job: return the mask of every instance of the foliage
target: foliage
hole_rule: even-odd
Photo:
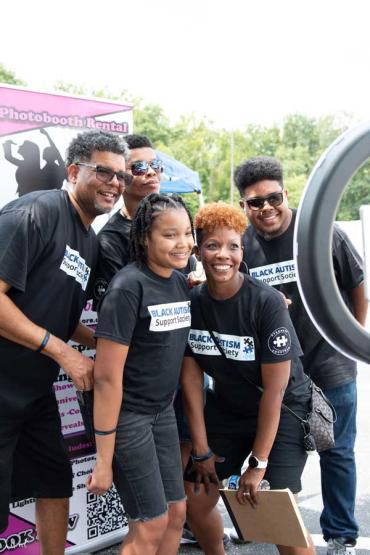
[[[0,83],[15,85],[25,86],[27,84],[22,80],[18,78],[17,78],[14,72],[10,70],[7,70],[4,65],[0,63]]]
[[[238,203],[238,193],[232,185],[231,169],[249,157],[259,155],[274,156],[282,162],[284,168],[285,186],[288,191],[290,206],[294,207],[298,206],[303,189],[314,166],[323,153],[334,140],[354,122],[353,117],[346,113],[325,116],[317,119],[298,113],[289,115],[281,125],[262,126],[249,124],[242,128],[233,130],[219,129],[210,121],[205,118],[198,118],[193,114],[181,116],[178,121],[172,123],[161,106],[153,103],[145,104],[142,98],[134,96],[124,89],[116,95],[111,95],[104,90],[90,89],[77,84],[59,82],[54,86],[57,90],[78,95],[103,97],[118,101],[131,102],[134,106],[134,132],[147,134],[157,149],[164,151],[199,173],[204,197],[206,201],[221,200],[229,201],[231,187],[233,187],[234,205]],[[361,204],[370,203],[370,165],[366,164],[353,178],[343,197],[338,214],[338,219],[349,219],[358,218],[358,209]],[[16,84],[25,84],[11,72],[7,70],[0,63],[0,81]],[[199,197],[195,194],[185,196],[193,213],[198,209]],[[233,166],[231,162],[233,150]]]

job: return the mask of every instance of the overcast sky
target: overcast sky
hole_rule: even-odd
[[[133,0],[66,0],[59,2],[52,0],[12,0],[1,4],[0,61],[36,90],[50,90],[57,79],[114,93],[125,89],[149,102],[160,103],[168,115],[175,119],[181,114],[195,113],[213,120],[219,126],[240,128],[249,123],[269,124],[281,121],[286,114],[298,112],[316,116],[342,111],[353,112],[358,118],[370,120],[370,2],[366,0]]]

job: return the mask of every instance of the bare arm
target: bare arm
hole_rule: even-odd
[[[0,279],[0,335],[12,341],[35,351],[39,348],[44,338],[46,330],[32,322],[25,315],[13,302],[7,294],[11,286],[4,281]],[[50,334],[50,338],[42,352],[42,354],[50,357],[58,363],[72,379],[77,389],[91,389],[92,385],[92,377],[93,361],[81,354],[56,336]]]
[[[365,297],[365,290],[364,281],[355,288],[349,291],[350,296],[352,304],[354,316],[361,326],[365,326],[368,306],[368,303]]]
[[[281,406],[284,394],[289,378],[291,361],[261,365],[262,385],[264,390],[260,400],[257,423],[257,429],[252,451],[255,456],[262,460],[268,459],[271,450],[275,439],[280,420]],[[241,478],[240,483],[240,490],[238,494],[238,500],[243,503],[248,502],[248,498],[246,498],[242,495],[242,491],[246,491],[250,493],[250,497],[252,504],[256,503],[256,492],[265,472],[265,469],[252,469],[248,468]]]
[[[74,332],[71,338],[76,342],[91,348],[95,349],[96,345],[96,341],[94,337],[94,331],[90,328],[81,322],[80,321]]]
[[[113,342],[107,339],[99,338],[97,342],[96,359],[94,373],[94,429],[101,431],[110,431],[116,428],[122,401],[122,386],[123,370],[128,350],[128,346]],[[108,435],[96,435],[97,454],[95,467],[92,476],[88,479],[87,486],[90,491],[100,495],[112,486],[112,462],[116,436],[115,432]]]
[[[181,383],[184,407],[188,421],[193,446],[193,450],[196,454],[201,453],[205,453],[209,450],[204,419],[203,380],[204,382],[203,372],[195,360],[191,357],[185,357],[183,362],[181,374]]]
[[[181,377],[182,392],[185,411],[188,421],[192,442],[192,452],[196,455],[204,455],[210,452],[208,443],[204,417],[204,408],[203,389],[204,373],[195,360],[191,357],[185,357],[183,363]],[[222,462],[223,459],[214,455],[205,461],[199,462],[193,461],[193,469],[196,473],[194,491],[196,493],[199,489],[199,484],[203,482],[206,492],[208,492],[210,483],[218,484],[218,480],[215,468],[215,462]]]

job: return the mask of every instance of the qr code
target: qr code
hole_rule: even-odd
[[[96,538],[100,536],[123,528],[128,525],[128,520],[118,494],[114,486],[102,496],[98,496],[92,493],[87,492],[87,538],[90,539]]]

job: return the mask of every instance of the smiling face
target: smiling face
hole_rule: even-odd
[[[119,183],[116,175],[107,183],[98,180],[96,176],[96,171],[92,168],[81,165],[71,164],[68,168],[68,179],[72,186],[70,193],[70,198],[80,215],[85,225],[90,225],[96,216],[102,214],[110,212],[121,195],[123,190],[123,185]],[[125,172],[126,168],[124,157],[122,155],[113,153],[108,151],[94,151],[90,159],[87,163],[93,165],[101,166],[116,172]]]
[[[219,227],[212,231],[203,231],[201,242],[198,252],[210,287],[222,284],[228,284],[231,289],[238,290],[240,283],[238,273],[239,267],[242,260],[242,249],[240,233],[232,229],[225,227]]]
[[[271,239],[280,235],[286,231],[291,221],[292,213],[288,206],[286,190],[283,190],[279,182],[272,180],[263,180],[247,187],[244,191],[243,197],[240,201],[240,205],[244,210],[250,222],[261,236],[267,239]],[[274,193],[280,193],[283,192],[283,202],[278,206],[272,206],[266,201],[261,209],[255,210],[249,208],[246,200],[261,197],[263,198]]]
[[[124,198],[127,196],[139,202],[148,195],[152,193],[156,193],[159,191],[160,183],[160,172],[156,172],[149,166],[148,170],[145,174],[133,177],[132,183],[124,188]],[[127,171],[131,174],[131,166],[136,162],[144,161],[145,162],[151,162],[157,158],[155,151],[149,147],[141,147],[129,151],[129,157]]]
[[[187,266],[188,260],[193,248],[194,244],[190,221],[186,209],[180,208],[178,209],[168,209],[161,213],[157,214],[145,239],[146,255],[146,261],[149,268],[157,274],[163,277],[170,277],[173,269],[181,269]]]

